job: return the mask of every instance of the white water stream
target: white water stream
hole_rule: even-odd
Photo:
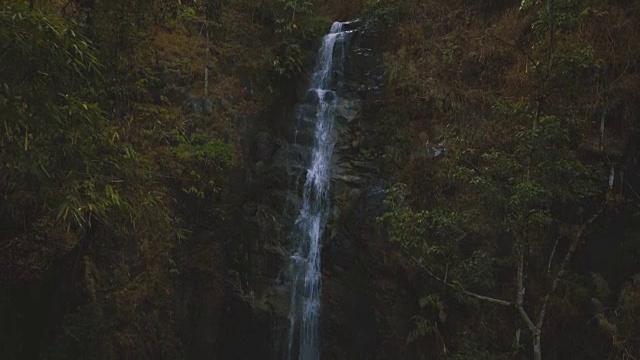
[[[291,303],[286,359],[318,360],[320,356],[319,320],[321,309],[321,242],[328,215],[330,198],[329,187],[331,172],[331,160],[336,138],[334,127],[335,110],[337,99],[334,75],[338,69],[342,68],[344,61],[346,32],[342,31],[342,23],[337,22],[332,25],[330,33],[325,36],[319,51],[317,61],[311,81],[309,92],[314,92],[317,97],[314,138],[303,191],[302,204],[294,225],[292,236],[294,247],[290,259],[291,293]]]

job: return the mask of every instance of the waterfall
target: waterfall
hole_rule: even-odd
[[[302,195],[302,203],[291,234],[293,249],[290,257],[289,270],[291,286],[288,339],[286,353],[286,359],[315,360],[320,358],[319,320],[321,307],[321,242],[328,215],[330,198],[329,185],[331,174],[331,160],[336,138],[334,126],[335,109],[337,100],[337,90],[335,74],[341,74],[345,55],[346,32],[342,29],[343,23],[337,22],[332,25],[330,33],[325,36],[318,52],[317,61],[310,83],[310,88],[307,94],[308,104],[307,109],[313,105],[315,112],[306,117],[307,122],[313,122],[312,143]]]

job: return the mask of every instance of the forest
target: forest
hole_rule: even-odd
[[[0,359],[457,359],[547,359],[640,360],[640,2],[631,0],[1,0],[0,7]],[[286,273],[299,211],[305,206],[301,186],[314,172],[305,168],[310,145],[320,141],[302,127],[308,108],[324,101],[327,96],[335,123],[329,174],[329,197],[320,243],[319,350],[312,356],[286,354],[287,332],[292,332],[291,275]],[[333,33],[340,40],[344,69],[330,70],[332,95],[309,95],[323,46]]]

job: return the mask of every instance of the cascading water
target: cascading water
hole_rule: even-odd
[[[321,304],[321,269],[320,265],[321,241],[327,218],[329,207],[329,183],[331,175],[331,160],[336,138],[334,127],[335,108],[337,100],[335,73],[341,73],[345,55],[345,45],[347,32],[343,32],[343,23],[335,22],[332,27],[330,33],[325,36],[319,50],[317,62],[312,76],[308,97],[314,100],[315,109],[313,139],[302,197],[302,205],[295,221],[291,237],[295,243],[290,259],[291,298],[288,339],[286,354],[286,359],[316,360],[320,358],[319,320]]]

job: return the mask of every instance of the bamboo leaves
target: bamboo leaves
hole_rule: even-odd
[[[55,218],[69,228],[82,231],[91,226],[93,218],[105,221],[117,213],[136,213],[145,203],[148,194],[137,190],[136,186],[144,186],[153,180],[148,175],[154,169],[131,146],[123,143],[116,128],[100,107],[92,89],[99,87],[99,63],[90,42],[74,29],[75,24],[63,20],[57,16],[16,6],[4,6],[0,11],[0,41],[6,49],[0,69],[0,122],[2,130],[0,134],[0,216],[5,220],[27,225],[31,219],[45,215]]]

